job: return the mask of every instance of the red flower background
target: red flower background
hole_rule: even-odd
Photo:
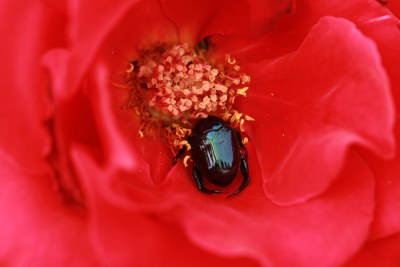
[[[111,1],[72,1],[67,3],[52,1],[32,1],[25,3],[4,0],[1,4],[1,72],[0,227],[0,266],[359,266],[398,266],[400,262],[400,199],[399,128],[396,110],[400,105],[400,37],[399,22],[400,6],[394,1],[384,5],[373,0],[279,1],[240,0],[230,1],[127,0]],[[112,85],[113,77],[124,70],[140,46],[161,40],[194,44],[209,35],[216,54],[231,53],[251,77],[251,90],[238,103],[238,109],[256,119],[247,125],[251,185],[235,198],[202,194],[195,188],[190,169],[180,164],[171,168],[172,156],[165,144],[158,140],[141,139],[136,136],[139,125],[133,114],[120,108],[127,91]]]

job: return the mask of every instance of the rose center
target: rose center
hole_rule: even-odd
[[[179,149],[186,138],[190,135],[192,126],[199,118],[203,118],[209,115],[219,116],[225,120],[229,120],[241,129],[245,119],[252,119],[232,109],[237,95],[245,96],[248,87],[243,85],[250,83],[250,76],[239,72],[240,68],[234,59],[227,55],[224,62],[215,62],[207,58],[207,49],[199,46],[191,48],[186,44],[181,44],[170,46],[163,44],[157,44],[149,48],[142,50],[138,59],[130,63],[127,71],[127,82],[130,89],[130,100],[127,107],[134,110],[141,120],[141,126],[139,132],[139,136],[160,137],[165,139],[172,149]]]

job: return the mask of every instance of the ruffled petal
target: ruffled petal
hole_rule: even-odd
[[[338,181],[322,197],[304,204],[283,209],[273,205],[266,199],[261,188],[260,170],[253,160],[250,164],[251,174],[253,178],[249,187],[238,198],[228,199],[224,196],[216,196],[204,195],[198,192],[188,169],[178,166],[169,173],[165,184],[155,186],[138,183],[137,177],[117,170],[102,168],[78,147],[73,153],[79,175],[84,178],[88,204],[91,208],[90,219],[91,225],[89,229],[96,254],[105,264],[116,266],[129,266],[133,263],[148,263],[150,258],[153,265],[165,265],[184,266],[188,264],[208,264],[212,266],[221,261],[229,262],[231,266],[240,266],[257,263],[248,259],[255,259],[262,267],[271,264],[275,266],[310,266],[314,262],[319,262],[319,266],[336,266],[356,251],[367,235],[373,212],[373,178],[368,168],[357,154],[351,155]],[[109,183],[109,177],[116,177],[113,183]],[[109,197],[110,191],[114,196],[114,200]],[[238,178],[232,188],[237,186]],[[180,224],[185,229],[183,233]]]
[[[71,23],[69,29],[70,46],[68,50],[69,54],[66,61],[67,69],[66,79],[62,97],[66,97],[75,94],[86,71],[94,61],[96,57],[105,56],[111,61],[116,58],[119,60],[123,59],[125,64],[127,64],[136,50],[139,43],[151,40],[159,40],[160,36],[166,36],[165,29],[171,29],[170,25],[161,12],[159,3],[156,1],[140,1],[121,0],[112,2],[106,1],[96,2],[96,7],[94,10],[92,2],[71,1],[69,7],[69,13],[71,17]],[[102,54],[104,46],[106,48],[107,54]],[[168,34],[173,35],[173,30],[167,30]],[[132,47],[128,52],[125,47]]]
[[[394,19],[388,11],[379,5],[378,1],[360,1],[359,0],[344,3],[341,1],[321,1],[310,3],[303,1],[297,3],[295,13],[291,16],[285,17],[277,26],[270,36],[260,42],[258,46],[253,46],[255,52],[260,46],[264,45],[265,54],[259,55],[250,51],[243,51],[246,61],[248,54],[252,55],[252,59],[259,59],[263,57],[269,58],[295,49],[302,39],[302,36],[307,34],[308,28],[312,26],[321,16],[332,15],[338,17],[343,17],[354,22],[362,33],[373,40],[378,49],[382,64],[389,79],[393,98],[395,102],[396,106],[400,106],[400,77],[397,70],[400,68],[400,46],[396,45],[400,42],[400,32],[398,29],[398,20]],[[374,157],[368,161],[372,169],[376,167],[378,190],[376,222],[373,227],[372,234],[373,237],[382,237],[392,233],[398,229],[396,219],[391,211],[392,205],[397,206],[396,202],[397,194],[395,186],[387,186],[387,180],[385,176],[380,174],[385,168],[393,170],[396,161],[390,161],[386,163]],[[392,12],[396,13],[398,2],[394,1],[389,1],[387,6]]]
[[[263,68],[259,63],[248,73],[259,73],[252,76],[253,90],[249,94],[248,104],[242,107],[255,117],[256,121],[252,130],[252,139],[257,145],[257,149],[263,172],[266,193],[274,202],[283,205],[298,203],[318,194],[327,188],[337,176],[349,147],[355,143],[361,144],[382,156],[387,157],[392,156],[394,143],[392,133],[394,114],[387,77],[380,61],[379,55],[374,44],[360,33],[353,25],[345,20],[328,17],[323,19],[314,27],[297,52],[272,62],[266,62]]]
[[[95,9],[90,2],[71,1],[69,5],[71,25],[67,47],[63,38],[50,45],[64,48],[52,50],[43,60],[50,73],[55,106],[51,131],[59,154],[70,170],[61,168],[63,175],[71,171],[84,195],[90,226],[75,207],[67,208],[58,202],[59,193],[50,190],[47,162],[43,161],[43,148],[49,145],[48,137],[38,123],[49,114],[47,105],[40,102],[47,97],[42,76],[31,67],[39,65],[40,56],[12,64],[12,73],[21,73],[17,67],[27,65],[22,74],[30,79],[19,80],[14,76],[4,79],[6,88],[43,88],[43,92],[17,94],[10,90],[5,91],[4,127],[10,127],[12,133],[22,132],[23,145],[5,142],[12,137],[3,132],[0,154],[2,184],[0,206],[1,214],[11,214],[2,221],[0,253],[5,264],[25,266],[95,265],[118,266],[148,265],[151,258],[154,265],[193,266],[248,266],[252,265],[275,266],[338,266],[359,249],[371,230],[374,238],[396,232],[399,226],[391,210],[398,207],[395,160],[388,163],[376,157],[390,157],[393,153],[392,129],[394,117],[389,87],[398,100],[397,60],[390,60],[390,54],[399,55],[394,44],[387,50],[388,44],[397,40],[395,34],[386,39],[379,37],[394,33],[382,7],[382,15],[361,13],[369,8],[381,6],[368,0],[365,5],[347,4],[339,1],[301,2],[295,16],[284,18],[274,32],[255,43],[251,40],[243,42],[246,48],[239,49],[240,41],[231,46],[239,58],[260,64],[247,67],[254,83],[247,99],[239,103],[240,111],[244,111],[256,118],[256,122],[248,124],[251,184],[236,198],[226,199],[224,195],[217,196],[203,195],[196,189],[190,169],[180,165],[171,169],[171,154],[161,141],[139,139],[136,135],[138,124],[136,119],[120,109],[124,93],[114,98],[110,70],[125,72],[125,64],[134,58],[138,47],[158,39],[163,41],[200,39],[210,34],[263,33],[271,29],[271,16],[281,16],[287,6],[274,1],[229,2],[179,3],[175,11],[170,1],[162,0],[162,9],[158,1],[138,1],[98,2]],[[325,18],[309,31],[323,13],[355,19],[357,27],[341,19]],[[266,198],[263,189],[263,176],[267,181],[266,190],[273,203]],[[35,42],[28,42],[39,55],[43,52]],[[239,176],[227,190],[234,190],[241,181]],[[358,156],[373,152],[373,157],[365,157],[369,166]],[[375,193],[371,169],[377,176],[377,188]],[[294,53],[272,61],[263,61],[287,53]],[[10,111],[23,119],[13,122]],[[91,244],[101,262],[94,261]],[[9,52],[13,45],[6,41],[5,50]],[[376,38],[375,44],[361,33]],[[60,2],[57,15],[64,16]],[[197,7],[196,13],[182,12]],[[28,166],[26,174],[21,172],[23,165]],[[388,248],[391,258],[397,251]],[[192,19],[200,13],[196,24]],[[378,202],[374,212],[374,196]],[[292,206],[282,208],[275,203]],[[367,253],[371,251],[383,251],[367,248]],[[8,73],[7,67],[0,73]],[[26,40],[34,38],[28,34]],[[271,12],[265,12],[271,6]]]
[[[4,154],[0,151],[0,211],[2,215],[0,219],[0,234],[1,238],[0,247],[0,257],[3,266],[31,266],[35,267],[50,266],[99,266],[92,251],[87,232],[87,226],[85,217],[80,207],[64,205],[58,191],[54,190],[54,184],[51,176],[46,173],[38,174],[30,174],[23,172],[12,162],[8,161]]]
[[[145,174],[145,170],[135,174],[129,173],[110,167],[106,168],[98,166],[79,146],[72,150],[78,173],[83,179],[83,185],[87,194],[87,204],[91,209],[89,216],[90,223],[89,232],[95,253],[102,263],[107,266],[146,266],[150,264],[156,266],[205,266],[215,266],[219,264],[229,264],[233,266],[258,266],[253,260],[239,256],[232,259],[227,259],[206,251],[193,244],[186,236],[179,226],[179,222],[174,217],[174,212],[183,199],[179,194],[170,194],[166,185],[157,186],[140,182],[140,175]]]
[[[40,58],[46,50],[63,43],[62,34],[54,34],[56,30],[61,33],[64,31],[63,15],[48,8],[39,1],[24,4],[8,1],[2,1],[0,5],[0,31],[5,36],[0,43],[0,56],[2,60],[0,67],[0,98],[2,102],[0,110],[0,150],[14,158],[22,170],[41,173],[46,167],[43,160],[49,142],[43,124],[48,111],[47,94],[47,77],[40,65]]]
[[[331,188],[318,198],[296,206],[281,208],[274,205],[267,200],[258,186],[261,185],[259,169],[250,161],[251,175],[253,179],[250,185],[239,197],[232,199],[188,194],[187,200],[182,202],[185,206],[175,210],[173,214],[179,217],[183,224],[189,237],[198,245],[218,255],[229,257],[247,256],[258,260],[261,266],[312,266],[316,263],[320,266],[339,266],[351,255],[356,252],[367,236],[370,223],[372,219],[374,202],[374,192],[373,177],[368,167],[358,155],[352,153],[338,179]],[[169,219],[173,216],[169,213]]]
[[[110,168],[128,171],[134,176],[141,180],[146,180],[145,183],[155,184],[162,183],[167,173],[172,168],[172,163],[171,154],[166,145],[160,140],[155,140],[137,137],[138,121],[134,116],[133,112],[124,110],[119,106],[116,106],[112,96],[113,87],[108,82],[109,75],[105,65],[99,64],[93,72],[92,84],[88,86],[91,88],[91,101],[96,117],[97,130],[100,136],[102,147],[104,147],[103,155],[107,157],[104,164]],[[149,153],[150,151],[155,153]]]
[[[216,45],[218,51],[227,51],[235,56],[242,65],[267,59],[276,58],[295,51],[299,48],[312,27],[324,16],[330,16],[347,19],[363,29],[368,28],[372,31],[380,31],[380,26],[375,23],[386,21],[386,27],[392,23],[392,35],[396,37],[397,25],[395,28],[395,21],[387,10],[380,5],[377,0],[357,0],[344,2],[339,0],[323,0],[318,2],[312,1],[297,1],[291,13],[280,17],[280,19],[275,21],[274,26],[267,34],[262,35],[255,39],[250,39],[245,36],[240,35],[220,36],[213,37],[213,41]],[[391,35],[381,35],[378,39],[386,40],[390,40]]]

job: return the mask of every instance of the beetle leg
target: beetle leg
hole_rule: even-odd
[[[173,161],[172,165],[174,166],[177,162],[178,159],[187,151],[187,147],[185,146],[183,146],[179,151],[173,160]]]
[[[240,153],[241,163],[241,167],[240,165],[241,172],[243,179],[243,181],[240,187],[233,193],[228,196],[229,197],[235,196],[237,194],[243,190],[248,184],[250,180],[249,174],[249,170],[247,162],[245,157],[241,154]]]
[[[196,167],[194,164],[193,169],[193,176],[197,184],[199,190],[206,193],[222,193],[226,192],[222,190],[212,190],[208,189],[205,187],[203,179],[200,172]]]
[[[245,155],[245,160],[249,159],[248,158],[248,154],[247,150],[242,141],[242,138],[240,132],[235,129],[234,130],[235,134],[238,141],[240,145],[240,147],[243,151],[244,149]]]

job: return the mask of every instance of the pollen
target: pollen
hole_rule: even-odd
[[[246,93],[248,89],[248,87],[244,87],[242,88],[237,90],[237,94],[241,95],[246,96]]]
[[[188,167],[188,160],[190,160],[190,156],[188,155],[187,154],[184,158],[183,162],[185,167]]]
[[[191,148],[190,144],[185,140],[181,142],[180,141],[180,145],[181,147],[186,146],[186,149],[189,151]]]
[[[244,131],[243,123],[251,118],[233,109],[237,97],[245,97],[249,88],[250,78],[247,74],[240,72],[240,68],[235,58],[228,54],[220,61],[208,57],[208,51],[200,47],[189,47],[187,43],[172,45],[159,43],[138,51],[139,57],[127,64],[125,81],[129,90],[129,100],[124,109],[131,109],[140,119],[141,126],[138,133],[139,137],[162,138],[167,142],[174,154],[184,146],[190,151],[190,146],[186,140],[190,136],[192,127],[199,118],[204,118],[210,115],[217,116],[229,121],[239,130]]]

